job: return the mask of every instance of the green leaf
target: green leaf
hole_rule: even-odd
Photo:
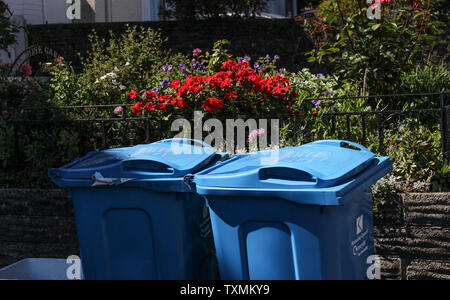
[[[374,31],[378,29],[381,25],[382,24],[376,24],[374,25],[370,28]]]

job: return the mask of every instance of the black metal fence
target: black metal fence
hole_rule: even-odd
[[[152,116],[135,116],[132,111],[132,104],[71,106],[61,107],[30,107],[17,110],[5,108],[0,117],[0,157],[2,172],[10,175],[0,177],[8,185],[14,185],[17,176],[25,176],[20,171],[26,170],[38,165],[43,165],[41,173],[48,167],[54,167],[70,161],[76,156],[83,156],[86,152],[113,147],[126,146],[152,142],[173,136],[175,132],[170,132],[171,124],[176,117],[168,118]],[[283,132],[284,142],[288,144],[306,143],[313,140],[330,138],[351,140],[368,147],[379,155],[385,155],[388,147],[392,147],[392,138],[402,125],[412,131],[423,127],[436,131],[439,141],[439,149],[442,160],[448,159],[449,141],[450,106],[448,106],[450,91],[439,93],[405,94],[313,99],[308,99],[304,101],[320,100],[324,103],[339,102],[344,104],[348,101],[362,100],[373,103],[375,109],[355,111],[328,110],[316,116],[311,113],[291,114],[251,115],[227,116],[213,116],[219,120],[232,119],[278,119]],[[394,103],[389,107],[403,107],[400,109],[386,109],[376,103]],[[117,106],[123,107],[119,116],[113,113]],[[203,137],[210,133],[202,132]],[[235,101],[235,105],[239,105],[240,101]],[[47,163],[41,162],[45,159]]]

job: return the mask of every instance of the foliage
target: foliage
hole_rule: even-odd
[[[384,205],[386,203],[386,199],[392,199],[393,195],[402,190],[399,187],[399,182],[393,174],[388,174],[372,185],[371,190],[373,196],[374,208],[376,211],[380,205]]]
[[[400,77],[400,81],[398,87],[398,91],[401,93],[428,93],[441,92],[447,90],[450,86],[450,70],[445,66],[443,62],[436,64],[429,60],[427,60],[423,65],[419,65],[414,69],[408,72],[403,72]]]
[[[440,41],[440,36],[445,25],[436,19],[434,2],[427,0],[397,0],[393,1],[381,0],[381,19],[369,19],[365,1],[345,0],[323,0],[319,6],[317,16],[308,20],[306,24],[315,42],[315,48],[311,51],[309,61],[321,62],[328,61],[335,64],[335,72],[343,77],[357,82],[372,94],[387,94],[392,92],[402,73],[411,70],[417,61],[421,61],[426,55],[424,46],[427,45],[430,52]]]
[[[281,137],[283,146],[300,144],[324,138],[348,139],[361,144],[365,142],[369,149],[376,153],[381,143],[389,143],[388,153],[395,162],[394,178],[398,186],[388,185],[380,188],[380,195],[397,190],[419,191],[442,190],[446,188],[449,166],[440,156],[440,133],[436,124],[422,116],[408,117],[400,121],[389,115],[384,140],[380,140],[378,133],[379,119],[369,112],[386,107],[381,99],[363,97],[369,94],[351,80],[335,74],[313,74],[307,68],[293,74],[277,67],[278,55],[253,59],[245,55],[236,58],[228,49],[229,41],[218,40],[210,52],[195,48],[190,58],[163,51],[164,39],[155,31],[131,27],[121,36],[113,36],[107,41],[92,35],[93,49],[83,60],[84,70],[77,74],[66,60],[61,57],[44,67],[51,73],[49,96],[44,85],[26,76],[30,72],[18,72],[22,79],[0,85],[0,93],[5,107],[14,109],[15,113],[3,114],[0,118],[0,153],[3,169],[0,186],[12,185],[50,187],[46,174],[47,168],[60,166],[91,150],[98,150],[103,147],[128,146],[131,140],[142,142],[145,135],[151,141],[172,136],[170,122],[179,115],[192,119],[194,110],[201,110],[204,115],[218,118],[248,116],[277,115],[281,121]],[[444,67],[425,64],[412,71],[402,70],[397,87],[411,90],[416,82],[421,89],[444,87],[448,81],[448,72]],[[96,104],[115,104],[120,102],[133,106],[133,122],[120,122],[120,118],[129,116],[126,106],[112,106],[101,109],[84,108],[67,113],[58,106]],[[50,120],[49,124],[16,127],[14,120],[35,120]],[[366,133],[363,140],[360,115],[340,115],[346,112],[365,112]],[[265,134],[260,130],[250,132],[249,143],[252,149],[257,149],[256,137]],[[70,119],[98,120],[86,125],[67,123]],[[53,109],[44,111],[27,110],[30,105]],[[16,149],[23,149],[17,157]],[[114,119],[118,122],[101,121]],[[339,99],[344,96],[353,98]]]
[[[256,16],[258,12],[262,10],[266,7],[268,0],[242,0],[238,1],[232,0],[189,0],[185,1],[167,0],[166,2],[166,8],[161,7],[163,17],[181,19],[215,19],[223,17],[230,16],[237,18],[251,18]]]
[[[121,102],[125,102],[124,91],[144,87],[148,88],[158,85],[162,77],[160,68],[164,64],[171,64],[176,65],[186,62],[185,58],[180,55],[175,55],[163,49],[164,40],[158,31],[135,26],[128,27],[122,35],[116,36],[111,31],[109,41],[99,38],[94,32],[90,37],[92,48],[90,52],[82,58],[83,71],[78,75],[69,63],[60,58],[52,64],[45,66],[45,70],[52,76],[51,87],[53,94],[52,104],[61,105],[111,104]]]
[[[45,187],[50,186],[46,175],[47,170],[55,165],[67,162],[79,155],[78,143],[78,132],[72,132],[65,123],[45,123],[46,120],[62,120],[66,119],[59,110],[53,110],[49,103],[48,80],[26,76],[24,73],[22,77],[0,77],[0,101],[1,105],[0,126],[0,187],[16,186],[39,187]],[[44,123],[35,123],[31,120],[44,120]]]
[[[388,154],[395,163],[395,167],[393,173],[397,180],[404,183],[403,189],[416,191],[422,185],[422,192],[430,190],[437,191],[441,190],[446,184],[450,169],[447,161],[442,160],[441,143],[441,135],[437,124],[433,127],[421,125],[417,126],[419,120],[413,118],[399,123],[397,126],[388,133]]]
[[[8,47],[16,42],[16,38],[15,34],[19,32],[20,27],[12,23],[11,20],[12,15],[9,9],[8,4],[3,1],[0,1],[0,50],[5,51],[9,54]]]

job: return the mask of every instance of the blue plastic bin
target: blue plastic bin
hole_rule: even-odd
[[[0,280],[68,280],[67,271],[70,266],[65,259],[32,258],[28,258],[17,262],[9,266],[0,269]],[[83,274],[81,269],[79,279],[83,279]]]
[[[74,206],[81,255],[85,277],[89,280],[104,279],[215,279],[217,271],[208,210],[205,204],[204,198],[192,192],[189,185],[185,183],[184,177],[209,167],[226,156],[216,153],[212,147],[197,141],[182,139],[172,139],[151,144],[89,153],[87,156],[61,168],[49,170],[49,175],[56,184],[69,190]]]
[[[205,195],[209,207],[221,279],[231,280],[324,279],[365,279],[368,268],[368,257],[374,254],[372,200],[369,187],[393,169],[388,157],[377,158],[366,148],[350,142],[329,140],[316,142],[301,146],[237,156],[195,175],[194,181],[198,194]]]

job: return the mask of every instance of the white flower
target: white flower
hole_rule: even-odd
[[[111,73],[107,73],[106,76],[113,78],[111,79],[116,79],[117,78],[117,74],[113,72],[109,72]]]
[[[130,64],[128,61],[125,65],[125,66],[129,66]]]

